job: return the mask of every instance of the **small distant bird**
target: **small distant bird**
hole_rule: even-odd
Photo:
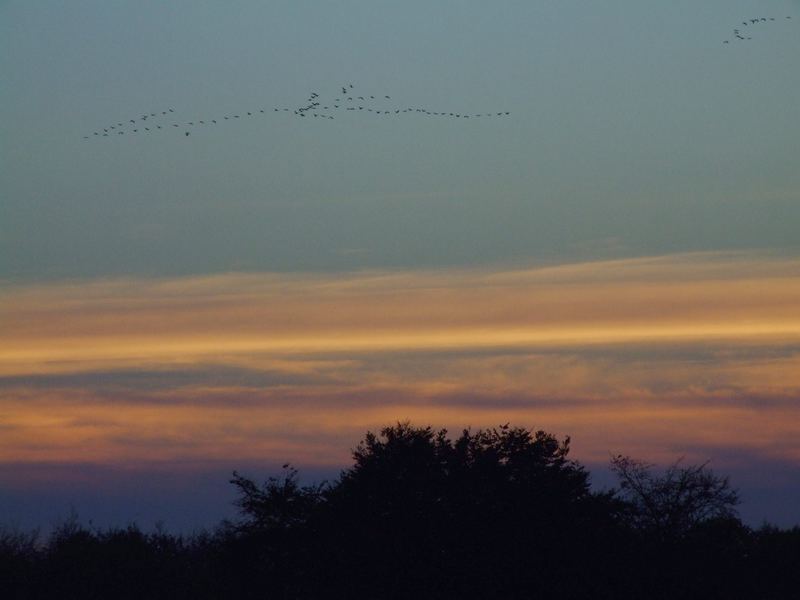
[[[189,136],[191,134],[188,132],[189,131],[185,132],[185,136]]]

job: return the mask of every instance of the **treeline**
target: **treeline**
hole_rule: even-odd
[[[0,599],[64,599],[239,598],[280,599],[355,598],[378,599],[431,598],[534,598],[547,595],[561,599],[782,599],[800,597],[800,529],[748,528],[736,516],[737,495],[726,480],[702,465],[673,464],[664,473],[622,455],[612,460],[620,487],[603,493],[590,490],[588,470],[569,458],[569,439],[507,426],[448,437],[446,432],[400,424],[366,436],[353,453],[354,463],[334,481],[304,487],[293,467],[261,484],[234,473],[241,519],[223,523],[213,532],[186,537],[160,531],[146,533],[133,526],[122,529],[90,530],[73,520],[61,525],[43,542],[34,534],[0,530]]]

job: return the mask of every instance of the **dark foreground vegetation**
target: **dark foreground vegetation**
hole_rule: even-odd
[[[683,599],[783,599],[800,597],[800,530],[751,529],[742,524],[734,511],[738,498],[726,480],[704,466],[686,466],[679,462],[660,474],[649,466],[623,456],[611,460],[620,482],[617,490],[599,493],[590,491],[588,471],[568,458],[569,444],[545,433],[509,427],[465,433],[452,441],[445,432],[403,424],[367,436],[354,452],[354,464],[334,482],[301,487],[295,470],[287,465],[282,475],[260,484],[234,473],[243,518],[237,523],[224,523],[214,532],[185,538],[163,532],[145,533],[133,526],[96,532],[70,520],[42,542],[33,534],[0,531],[0,598],[203,599],[436,598]]]

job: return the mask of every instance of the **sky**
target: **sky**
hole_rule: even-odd
[[[664,466],[681,456],[729,475],[742,494],[741,514],[748,523],[800,524],[800,164],[800,1],[709,0],[705,2],[472,1],[192,2],[0,1],[0,510],[7,525],[45,527],[74,510],[97,524],[156,523],[188,532],[233,515],[232,469],[263,478],[290,460],[308,478],[334,477],[364,433],[401,420],[458,431],[510,423],[572,437],[573,456],[592,470],[598,486],[610,485],[608,455],[623,453]],[[351,83],[365,110],[329,110],[331,120],[293,114],[315,92],[327,104]],[[127,135],[102,136],[103,129],[121,122]],[[744,26],[741,21],[761,16],[776,20]],[[735,27],[753,39],[738,41]]]

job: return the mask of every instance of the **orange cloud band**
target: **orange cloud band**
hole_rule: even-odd
[[[695,447],[738,447],[800,461],[800,443],[773,441],[797,438],[800,413],[800,259],[710,253],[520,269],[366,273],[330,275],[233,274],[177,279],[92,281],[4,287],[0,293],[0,429],[0,461],[89,460],[118,461],[234,458],[251,459],[266,455],[321,464],[343,460],[364,429],[405,418],[437,424],[485,426],[510,421],[572,434],[584,456],[604,457],[611,449],[657,455]]]

